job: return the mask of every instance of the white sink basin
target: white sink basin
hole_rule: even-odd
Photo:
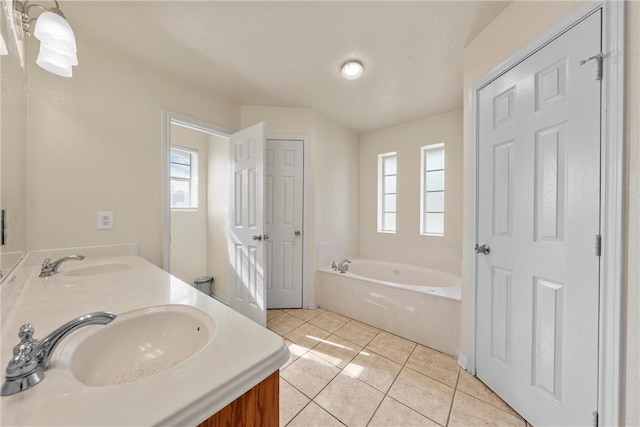
[[[88,276],[113,272],[125,270],[131,267],[127,264],[123,263],[107,263],[103,264],[84,267],[69,269],[71,270],[64,272],[65,275],[72,276]]]
[[[114,321],[97,331],[77,340],[70,339],[69,345],[63,350],[68,357],[61,355],[77,380],[89,386],[104,386],[120,384],[139,380],[166,370],[186,360],[198,352],[214,337],[215,323],[208,314],[196,308],[182,305],[166,305],[132,311],[118,316]]]

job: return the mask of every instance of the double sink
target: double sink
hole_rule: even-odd
[[[32,388],[0,399],[0,425],[193,425],[203,421],[227,405],[275,371],[288,359],[289,353],[280,337],[137,256],[120,256],[111,258],[91,259],[65,265],[52,277],[38,278],[39,268],[35,258],[22,267],[26,279],[8,317],[2,322],[2,369],[11,358],[11,347],[17,343],[16,334],[21,324],[32,322],[38,338],[54,330],[75,315],[107,309],[118,316],[108,324],[81,327],[62,340],[55,351],[43,380]],[[3,294],[16,291],[0,287]]]

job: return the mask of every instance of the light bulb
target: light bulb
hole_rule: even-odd
[[[356,60],[348,60],[342,65],[341,72],[342,77],[346,79],[356,79],[362,76],[364,69],[363,65],[360,61]]]

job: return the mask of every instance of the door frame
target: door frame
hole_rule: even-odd
[[[459,364],[472,374],[476,374],[477,259],[473,246],[477,242],[478,188],[478,152],[479,134],[478,130],[479,98],[480,90],[571,28],[600,7],[603,11],[603,50],[605,54],[601,112],[602,121],[601,138],[601,220],[602,250],[600,276],[600,289],[598,419],[598,425],[620,425],[621,381],[624,367],[621,360],[623,340],[622,332],[623,252],[623,229],[624,213],[623,208],[624,170],[623,166],[624,138],[624,66],[625,2],[607,1],[589,1],[581,4],[551,27],[471,85],[468,95],[469,103],[469,140],[468,155],[469,191],[467,201],[469,213],[465,252],[467,307],[467,353],[459,356]]]
[[[315,308],[313,301],[309,300],[310,293],[307,285],[313,282],[312,278],[307,276],[312,273],[309,268],[309,256],[312,252],[311,247],[312,238],[307,237],[312,235],[308,229],[309,223],[308,219],[310,210],[309,206],[310,184],[310,164],[309,159],[310,141],[308,135],[294,134],[283,134],[267,133],[265,137],[266,141],[273,140],[298,141],[303,143],[303,213],[302,236],[303,241],[302,252],[302,309]]]
[[[171,228],[170,185],[169,168],[169,155],[171,148],[171,125],[172,123],[196,130],[229,138],[235,131],[221,127],[193,117],[167,109],[161,108],[161,120],[162,124],[161,133],[162,142],[161,147],[161,159],[162,165],[161,170],[162,178],[161,183],[162,187],[161,192],[162,216],[162,269],[168,272],[170,271]]]
[[[171,142],[171,124],[174,123],[194,129],[228,138],[237,130],[224,128],[215,124],[164,108],[161,108],[161,160],[162,164],[161,171],[162,239],[162,269],[169,272],[170,262],[170,253],[171,243],[170,239],[171,223],[170,194],[169,157]],[[312,248],[313,232],[306,229],[309,225],[310,163],[309,159],[310,147],[310,136],[298,134],[284,134],[266,133],[265,140],[273,139],[302,141],[304,146],[303,177],[304,181],[303,192],[303,266],[302,303],[304,308],[314,308],[314,302],[309,299],[311,294],[307,284],[313,283],[311,275],[309,254],[313,253]],[[226,303],[226,299],[220,295],[216,297],[221,301]]]

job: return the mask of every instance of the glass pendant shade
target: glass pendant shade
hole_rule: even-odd
[[[74,33],[68,22],[61,16],[52,12],[43,12],[38,18],[35,25],[34,36],[39,40],[60,51],[77,53],[77,47]]]
[[[50,45],[42,41],[40,45],[39,57],[43,55],[53,61],[62,63],[73,66],[78,65],[77,53],[73,52],[69,52],[56,49]]]
[[[41,44],[40,52],[36,61],[36,64],[47,71],[62,77],[72,77],[72,67],[70,57],[47,48],[41,49],[45,44]]]
[[[70,65],[55,63],[45,60],[41,60],[39,57],[36,62],[39,66],[49,72],[57,75],[63,77],[72,77],[72,68]]]

